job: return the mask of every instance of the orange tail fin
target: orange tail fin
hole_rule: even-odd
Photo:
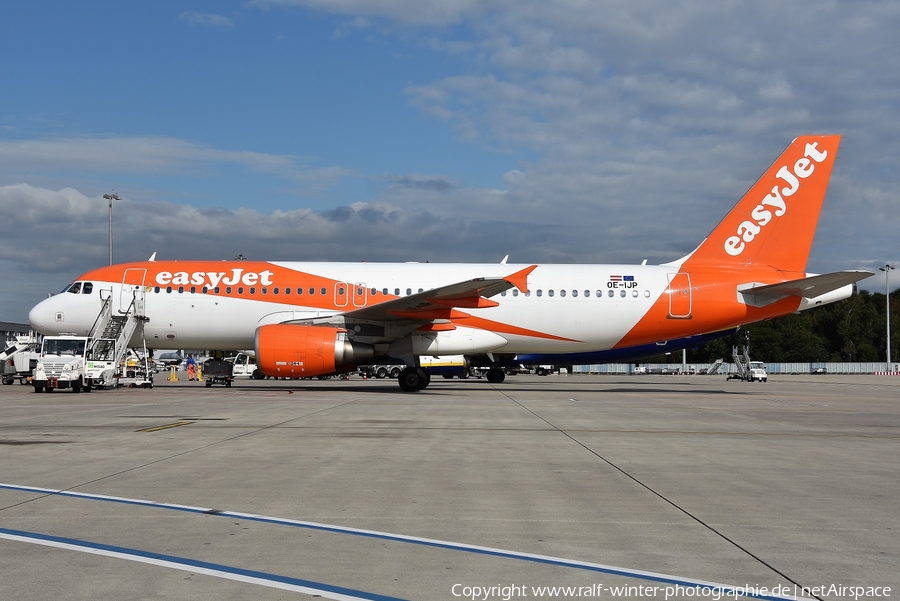
[[[782,271],[804,272],[840,141],[840,135],[799,136],[791,144],[744,196],[701,245],[685,260],[685,264],[733,266],[749,264],[763,264]]]

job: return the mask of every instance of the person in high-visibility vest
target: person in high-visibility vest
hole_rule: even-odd
[[[197,363],[192,354],[190,352],[186,361],[186,366],[188,374],[188,380],[192,381],[196,380],[196,375]]]

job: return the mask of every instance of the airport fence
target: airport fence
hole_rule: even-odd
[[[767,371],[770,374],[869,374],[883,373],[887,370],[885,362],[794,362],[790,363],[765,363]],[[573,367],[573,373],[623,375],[636,373],[636,364],[612,364],[577,365]],[[650,374],[665,374],[680,373],[682,369],[682,364],[656,364],[642,363],[638,365]],[[687,373],[706,374],[712,364],[689,364],[685,365]],[[715,375],[725,375],[739,372],[734,364],[724,363],[719,368]],[[893,372],[900,373],[900,364],[892,363]]]

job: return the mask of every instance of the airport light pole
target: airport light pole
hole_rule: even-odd
[[[891,342],[890,319],[889,276],[889,272],[895,268],[892,264],[887,264],[883,267],[878,269],[885,272],[886,280],[886,319],[887,327],[886,336],[887,340],[886,351],[886,371],[890,373],[893,371],[891,367]]]
[[[114,189],[111,194],[104,194],[103,198],[108,200],[109,204],[109,265],[113,265],[113,248],[112,225],[112,214],[113,200],[122,200],[116,193]]]

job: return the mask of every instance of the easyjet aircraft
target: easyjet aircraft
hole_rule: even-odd
[[[101,296],[110,295],[123,313],[137,297],[144,306],[146,342],[149,348],[184,349],[256,349],[259,370],[269,376],[306,377],[349,371],[357,365],[388,357],[407,363],[399,380],[404,391],[417,391],[428,385],[429,375],[419,367],[419,355],[465,355],[498,368],[489,371],[491,381],[502,381],[504,363],[590,363],[631,360],[691,346],[731,332],[738,326],[849,298],[856,282],[873,274],[865,271],[844,271],[821,275],[806,274],[805,267],[840,139],[838,135],[797,137],[696,250],[675,262],[658,265],[510,265],[506,264],[239,262],[151,261],[103,267],[81,275],[65,292],[42,301],[28,314],[31,325],[40,332],[88,334],[101,308]]]

